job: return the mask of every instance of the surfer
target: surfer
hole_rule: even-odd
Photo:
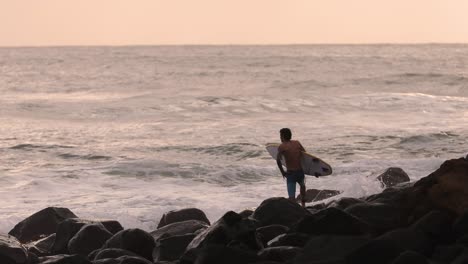
[[[299,141],[295,140],[291,140],[292,136],[291,130],[288,128],[282,128],[280,131],[281,145],[278,147],[277,164],[282,175],[287,180],[287,186],[288,196],[290,200],[295,201],[296,183],[300,185],[301,203],[304,208],[305,206],[305,200],[306,190],[304,173],[302,169],[301,162],[302,152],[306,152],[304,148]],[[287,171],[285,172],[282,166],[281,160],[283,156],[286,164]]]

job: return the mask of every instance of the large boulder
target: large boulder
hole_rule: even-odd
[[[341,210],[331,206],[330,208],[324,209],[312,215],[304,217],[297,223],[293,229],[294,231],[304,233],[311,235],[323,235],[327,234],[340,235],[361,235],[367,233],[369,229],[367,223]]]
[[[170,211],[164,214],[161,219],[157,227],[158,229],[169,224],[190,220],[198,220],[204,222],[208,225],[210,225],[210,222],[203,211],[199,209],[195,208],[187,208],[183,209]]]
[[[63,220],[71,218],[76,218],[77,216],[67,208],[49,207],[35,213],[22,221],[15,226],[8,234],[15,237],[22,243],[26,243],[31,241],[35,241],[52,234],[55,233],[58,226]]]
[[[24,246],[14,237],[3,234],[0,234],[0,263],[5,264],[27,264],[29,260],[28,252]]]
[[[308,241],[309,241],[310,237],[309,235],[301,233],[286,233],[288,234],[283,234],[276,237],[271,240],[267,243],[268,247],[279,247],[288,246],[297,247],[301,248],[305,246]]]
[[[89,259],[96,260],[109,259],[107,258],[115,259],[124,256],[137,256],[139,255],[135,253],[124,249],[114,248],[106,248],[108,249],[104,249],[97,251],[94,257],[91,257],[90,255]]]
[[[344,210],[350,206],[356,204],[361,203],[365,203],[365,201],[361,199],[348,197],[344,197],[337,200],[334,200],[330,202],[325,206],[328,207],[335,207],[339,209]]]
[[[260,259],[257,255],[255,251],[244,250],[236,248],[232,248],[221,245],[208,245],[201,249],[194,263],[199,264],[218,264],[220,263],[227,264],[254,263]]]
[[[102,259],[93,261],[93,264],[152,264],[154,263],[150,261],[141,257],[135,256],[121,256],[121,257],[110,259]]]
[[[402,253],[391,263],[394,264],[429,264],[429,263],[425,256],[413,251],[406,251]]]
[[[93,224],[88,224],[82,227],[73,237],[68,244],[68,251],[72,254],[78,254],[83,256],[87,256],[93,251],[102,247],[102,246],[108,239],[112,237],[112,233],[109,232],[103,225],[99,223]]]
[[[408,175],[403,169],[396,167],[391,167],[386,170],[376,178],[376,179],[380,181],[383,186],[384,187],[388,188],[405,182],[409,182],[410,180],[409,176]]]
[[[146,259],[153,261],[152,254],[155,247],[155,242],[152,236],[147,232],[140,229],[127,229],[119,232],[112,236],[102,247],[102,249],[111,248],[118,248],[128,250],[133,252]]]
[[[263,249],[262,250],[258,252],[258,256],[262,259],[265,260],[281,262],[285,262],[294,259],[298,254],[302,252],[302,249],[298,247],[285,246],[282,246],[278,247],[271,247]]]
[[[258,237],[261,241],[264,246],[266,246],[269,241],[278,236],[284,234],[289,231],[289,228],[285,226],[281,225],[271,225],[262,227],[256,229],[256,232]]]
[[[114,234],[124,229],[123,228],[120,223],[114,220],[91,220],[75,218],[67,219],[63,221],[58,225],[57,229],[56,238],[52,247],[52,252],[56,254],[64,254],[68,253],[68,246],[69,242],[83,226],[90,224],[101,224],[112,234]]]
[[[291,227],[303,217],[310,214],[307,210],[303,208],[297,203],[285,198],[281,197],[276,197],[265,200],[261,203],[259,207],[255,210],[251,217],[259,221],[261,226],[265,226],[275,224],[283,225],[289,227]]]
[[[368,224],[372,230],[379,234],[386,232],[390,230],[404,226],[407,224],[404,215],[399,207],[391,204],[383,203],[358,203],[348,207],[344,212],[345,212],[355,217]]]
[[[169,236],[166,238],[162,237],[156,241],[156,245],[153,251],[153,261],[171,261],[179,259],[183,254],[185,250],[190,243],[195,237],[195,234],[187,234],[183,235]]]
[[[175,236],[189,234],[198,233],[208,228],[209,227],[205,222],[197,220],[186,220],[188,221],[177,222],[167,225],[150,232],[150,233],[156,241],[161,237],[165,235],[166,236]]]
[[[330,190],[324,189],[326,190],[312,189],[306,189],[305,201],[309,203],[311,202],[315,202],[330,198],[331,197],[335,196],[341,193],[341,191],[334,190]],[[302,201],[302,197],[300,193],[295,200],[300,201]]]
[[[56,234],[55,233],[48,236],[37,241],[31,242],[27,244],[23,245],[27,248],[28,251],[33,253],[38,256],[43,256],[50,255],[52,251],[52,247],[55,241]]]
[[[61,254],[59,255],[58,255],[43,257],[39,259],[41,264],[94,264],[88,260],[84,256],[78,255],[65,255]]]

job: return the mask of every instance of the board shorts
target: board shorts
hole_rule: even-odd
[[[305,176],[303,170],[298,170],[300,171],[290,171],[286,172],[287,185],[288,197],[291,198],[295,198],[296,188],[296,183],[300,185],[301,187],[306,185],[305,184]]]

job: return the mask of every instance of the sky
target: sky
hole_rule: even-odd
[[[0,46],[96,45],[155,45],[186,44],[279,44],[350,43],[354,44],[367,43],[468,43],[468,0],[0,0]]]

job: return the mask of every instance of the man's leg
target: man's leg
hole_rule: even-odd
[[[289,180],[287,180],[287,187],[288,195],[288,199],[295,202],[296,183],[294,180],[294,182]]]
[[[304,207],[305,209],[306,195],[306,187],[304,181],[300,184],[301,203],[302,207]]]

